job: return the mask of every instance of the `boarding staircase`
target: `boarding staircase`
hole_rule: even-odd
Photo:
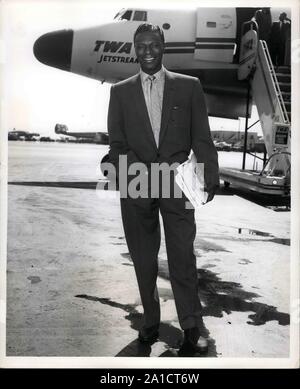
[[[269,159],[263,170],[264,174],[269,174],[289,177],[290,164],[291,118],[291,75],[289,67],[274,67],[265,41],[258,41],[257,55],[254,64],[255,65],[253,75],[251,78],[251,89],[253,98],[257,108],[264,137],[267,154]]]
[[[222,171],[221,177],[228,185],[231,183],[244,186],[249,189],[261,192],[267,194],[274,194],[285,195],[289,194],[290,180],[290,171],[291,125],[291,76],[290,67],[286,66],[274,67],[271,58],[266,42],[262,40],[258,40],[257,27],[256,23],[251,21],[244,24],[248,29],[242,35],[238,73],[239,80],[248,80],[250,92],[258,111],[259,119],[263,133],[268,159],[260,172],[250,171],[243,169],[235,170],[231,169]]]
[[[282,97],[284,105],[286,111],[288,116],[289,122],[291,122],[291,68],[288,66],[280,66],[276,68],[275,72],[278,83]]]

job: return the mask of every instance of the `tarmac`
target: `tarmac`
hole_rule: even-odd
[[[141,345],[136,337],[142,321],[142,309],[133,267],[124,237],[120,213],[119,201],[115,192],[96,190],[87,185],[74,188],[33,185],[9,185],[8,202],[7,318],[7,356],[71,356],[170,357],[178,350],[182,336],[178,322],[169,277],[164,238],[159,255],[159,274],[158,283],[162,316],[159,340],[152,345]],[[204,357],[236,357],[285,358],[289,357],[290,251],[290,213],[281,208],[274,210],[239,195],[233,190],[221,189],[213,201],[196,211],[197,234],[195,244],[199,282],[199,294],[203,307],[204,330],[209,338],[209,351]]]

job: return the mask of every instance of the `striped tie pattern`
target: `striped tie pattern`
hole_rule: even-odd
[[[157,147],[159,144],[159,137],[161,122],[161,118],[162,108],[158,90],[157,80],[154,76],[150,76],[146,79],[149,80],[149,88],[150,112],[150,118],[153,132],[155,140]]]

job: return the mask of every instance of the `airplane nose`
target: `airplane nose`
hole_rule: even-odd
[[[71,30],[61,30],[48,33],[44,34],[35,41],[33,49],[34,54],[37,59],[44,64],[64,70],[70,71],[71,67],[72,48],[74,31],[70,29]]]

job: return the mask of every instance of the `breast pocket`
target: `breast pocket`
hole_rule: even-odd
[[[183,126],[188,124],[189,120],[188,110],[186,106],[181,104],[175,104],[172,106],[170,118],[172,125],[176,126]]]

